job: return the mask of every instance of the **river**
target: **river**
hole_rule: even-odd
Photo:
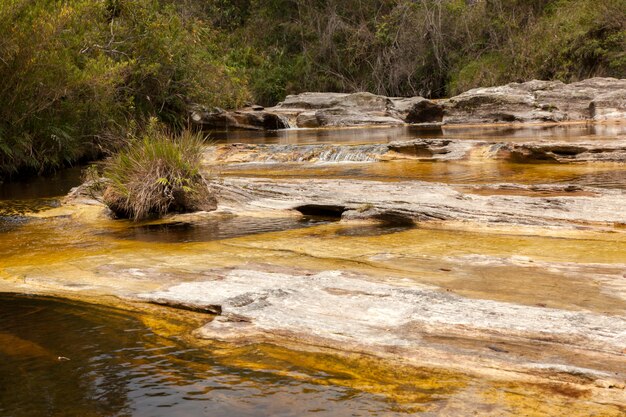
[[[276,208],[269,195],[242,210],[231,204],[216,214],[137,223],[109,218],[98,204],[63,204],[63,196],[82,181],[80,167],[50,177],[0,185],[0,392],[0,415],[135,416],[299,416],[486,415],[619,416],[626,412],[622,380],[626,370],[621,330],[626,316],[626,240],[623,223],[574,220],[567,214],[560,223],[495,221],[383,222],[345,222],[332,212],[301,213]],[[371,145],[422,138],[523,143],[533,141],[613,143],[624,140],[625,126],[574,125],[563,127],[437,129],[394,128],[214,133],[209,147],[240,143],[288,146],[290,161],[221,162],[209,168],[227,181],[265,180],[279,184],[285,181],[345,181],[380,186],[443,186],[490,206],[502,201],[523,202],[531,220],[533,202],[567,204],[606,195],[619,203],[626,188],[626,163],[526,163],[485,159],[479,151],[461,160],[397,160],[353,162],[352,147],[332,161],[302,160],[303,146]],[[177,285],[216,283],[233,292],[246,279],[268,285],[260,302],[233,304],[234,312],[256,320],[267,333],[261,338],[217,340],[210,335],[233,330],[210,327],[212,316],[141,303],[139,297],[178,296]],[[295,284],[308,277],[334,283],[319,290],[314,284]],[[277,292],[269,286],[273,279],[280,284]]]

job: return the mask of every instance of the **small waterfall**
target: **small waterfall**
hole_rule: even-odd
[[[479,142],[469,141],[430,139],[417,139],[410,141],[375,144],[347,145],[337,144],[312,144],[308,145],[286,144],[239,144],[217,145],[205,153],[205,162],[210,163],[323,163],[374,162],[395,159],[436,160],[456,160],[465,159],[473,148],[484,144]]]
[[[379,161],[381,156],[389,150],[387,144],[353,145],[316,144],[308,145],[279,144],[267,145],[255,145],[233,144],[231,145],[219,145],[205,151],[205,161],[209,163],[213,162],[238,163],[301,163],[305,162],[316,163],[367,162]]]

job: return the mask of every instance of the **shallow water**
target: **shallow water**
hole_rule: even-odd
[[[465,127],[461,126],[427,128],[415,126],[360,128],[326,129],[298,129],[271,131],[242,131],[238,130],[217,132],[210,133],[209,140],[219,143],[293,144],[334,143],[382,143],[420,138],[446,138],[457,139],[517,141],[545,139],[553,139],[562,141],[573,140],[600,140],[620,138],[626,135],[626,126],[620,125],[599,125],[573,124],[556,126],[528,125],[522,127],[510,126]]]
[[[232,176],[266,177],[271,178],[340,178],[385,181],[402,181],[415,180],[453,184],[495,184],[499,183],[538,184],[569,184],[592,187],[626,189],[626,166],[611,164],[518,164],[501,161],[459,161],[437,162],[407,161],[391,161],[376,163],[321,164],[289,164],[243,165],[224,167],[221,174]]]
[[[606,416],[619,415],[621,409],[611,406],[601,406],[585,400],[584,392],[552,385],[511,384],[477,379],[440,370],[400,366],[390,367],[375,359],[358,355],[337,356],[326,353],[296,352],[269,345],[234,346],[212,344],[199,348],[156,330],[160,323],[137,314],[78,303],[20,296],[1,295],[0,303],[0,414],[7,417],[56,415],[69,416],[298,416],[305,415],[328,416],[464,415],[481,411],[486,415],[553,415],[586,416],[594,414]]]
[[[204,242],[233,238],[244,236],[288,230],[323,224],[338,220],[321,217],[313,217],[309,216],[276,218],[233,216],[217,216],[198,223],[187,223],[183,222],[150,224],[133,226],[110,234],[119,239],[123,239],[148,242],[169,243]]]
[[[28,178],[23,180],[0,182],[0,217],[18,215],[31,212],[36,212],[59,206],[59,198],[67,194],[72,187],[76,187],[81,183],[82,171],[80,167],[74,167],[67,169],[61,170],[53,175],[44,177],[36,177]]]
[[[204,415],[219,416],[246,416],[275,415],[296,416],[311,412],[317,415],[401,415],[403,406],[386,397],[351,388],[351,382],[358,383],[358,376],[332,370],[332,363],[328,363],[325,370],[309,369],[264,357],[262,346],[236,352],[239,363],[251,362],[258,363],[257,369],[229,365],[229,351],[193,348],[178,340],[159,336],[135,316],[120,311],[49,299],[5,296],[0,297],[0,414],[4,416],[37,416],[52,415],[75,416],[153,416],[157,415],[178,416]],[[442,379],[432,393],[422,395],[423,402],[436,401],[437,394],[446,394],[462,383],[464,378],[449,375],[450,382]],[[345,380],[346,384],[334,384],[332,379]],[[309,361],[316,361],[315,355],[309,355]]]
[[[507,227],[453,226],[457,228],[339,223],[330,219],[303,216],[249,217],[212,216],[169,224],[116,221],[104,216],[98,207],[84,207],[75,212],[58,211],[54,217],[24,215],[58,205],[58,198],[80,182],[79,171],[61,173],[56,179],[0,185],[0,284],[28,283],[32,288],[72,291],[84,290],[91,295],[138,293],[236,268],[318,271],[341,270],[400,285],[428,285],[469,298],[608,315],[623,315],[626,310],[626,286],[623,279],[626,262],[626,239],[619,229],[598,231]],[[363,416],[422,415],[427,416],[506,415],[623,416],[624,406],[598,403],[583,391],[551,384],[535,385],[490,380],[437,369],[415,368],[369,357],[337,352],[299,352],[271,345],[234,346],[211,342],[200,348],[175,336],[189,333],[189,324],[165,322],[148,315],[57,300],[2,295],[0,299],[0,416],[58,415],[69,416],[237,416],[276,415]],[[464,185],[503,183],[530,184],[570,184],[626,190],[626,169],[618,164],[520,164],[479,160],[443,162],[396,161],[381,163],[287,164],[222,168],[225,175],[285,178],[342,178],[387,181],[419,180]],[[565,127],[419,129],[411,127],[375,129],[306,130],[268,133],[242,132],[213,136],[216,140],[266,143],[377,142],[428,137],[511,140],[548,139],[619,139],[626,127],[574,125]],[[583,367],[615,372],[620,365],[588,362],[547,350],[535,356],[547,355]],[[440,340],[443,347],[485,341]]]

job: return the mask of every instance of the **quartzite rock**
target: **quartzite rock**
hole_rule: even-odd
[[[207,111],[199,107],[192,110],[191,117],[194,123],[210,129],[222,128],[275,130],[293,127],[307,128],[373,125],[394,125],[407,123],[420,124],[456,124],[530,122],[558,122],[592,120],[599,121],[626,119],[626,79],[594,78],[569,84],[558,81],[543,81],[535,80],[523,83],[512,83],[502,86],[473,89],[447,100],[430,100],[422,97],[392,98],[365,92],[343,93],[310,92],[287,96],[284,101],[271,108],[253,106],[234,111],[218,109]]]

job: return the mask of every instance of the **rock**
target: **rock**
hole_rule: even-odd
[[[321,179],[294,179],[278,181],[260,178],[225,178],[221,184],[221,202],[225,206],[234,207],[242,211],[295,210],[305,206],[310,211],[332,207],[346,219],[371,219],[375,220],[402,219],[401,223],[422,222],[433,220],[490,223],[498,224],[572,227],[579,224],[603,226],[626,223],[626,213],[623,209],[626,199],[626,191],[580,187],[585,193],[539,197],[528,196],[521,192],[517,195],[481,195],[469,192],[465,193],[450,185],[415,181],[397,182],[393,183],[363,180]],[[529,189],[532,196],[532,187],[519,185],[518,190]]]
[[[607,120],[626,119],[626,87],[622,89],[597,95],[591,103],[590,110],[591,115],[594,120],[602,121]]]
[[[409,109],[406,115],[403,119],[408,123],[438,123],[442,122],[444,114],[444,107],[443,105],[433,101],[419,97],[418,96]]]
[[[286,97],[284,101],[278,104],[275,108],[294,109],[320,109],[334,107],[349,94],[343,93],[335,93],[313,92],[307,92],[296,95],[290,95]]]
[[[405,123],[397,115],[392,100],[386,97],[364,92],[350,94],[336,93],[305,93],[293,96],[288,96],[284,102],[278,104],[273,110],[279,112],[287,109],[291,112],[297,112],[296,119],[296,126],[308,128],[314,127],[376,125],[396,125]]]
[[[162,299],[156,298],[149,301],[154,304],[182,310],[190,311],[209,314],[218,315],[222,314],[222,308],[220,305],[191,303],[182,301],[174,301],[167,299]]]
[[[601,349],[604,355],[618,355],[626,346],[626,338],[622,335],[626,320],[623,316],[603,315],[582,311],[570,311],[519,305],[497,301],[466,298],[425,285],[413,283],[409,286],[371,281],[367,276],[331,270],[312,274],[295,270],[289,273],[237,269],[219,274],[219,278],[200,281],[177,283],[164,290],[140,294],[143,300],[168,300],[173,303],[221,306],[224,318],[209,322],[195,334],[201,337],[229,341],[257,341],[263,337],[273,340],[283,337],[318,346],[339,347],[344,350],[355,348],[371,352],[389,347],[405,352],[416,351],[435,346],[429,343],[430,334],[445,338],[463,338],[469,340],[490,340],[489,346],[495,346],[502,340],[531,340],[538,344],[546,342],[553,346],[560,345],[593,355],[592,351]],[[484,345],[480,344],[468,354],[476,355],[476,350],[484,350]],[[497,353],[503,353],[505,349],[489,347]]]
[[[390,99],[393,105],[395,111],[399,118],[404,120],[412,107],[418,102],[424,100],[422,97],[416,96],[418,97],[391,97]]]
[[[624,119],[626,108],[624,100],[626,88],[626,80],[610,78],[594,78],[569,84],[557,81],[540,81],[536,80],[523,83],[511,83],[504,86],[472,89],[448,100],[445,106],[444,123],[448,124],[471,123],[526,122],[552,122],[592,120]]]
[[[272,130],[285,129],[290,127],[289,122],[287,118],[276,113],[262,110],[255,110],[251,108],[237,111],[227,111],[218,108],[211,111],[206,111],[199,109],[192,111],[191,118],[194,123],[204,128],[215,129],[235,129],[258,130]]]
[[[329,108],[331,109],[318,110],[315,114],[319,126],[339,126],[343,127],[369,125],[400,125],[404,123],[402,120],[389,116],[387,116],[379,112],[364,112],[342,107]]]
[[[626,145],[618,142],[584,143],[547,143],[543,142],[531,143],[501,143],[491,145],[488,155],[495,159],[503,159],[518,163],[556,162],[557,163],[580,162],[609,162],[622,163],[626,162]]]
[[[328,144],[295,145],[291,144],[229,144],[217,145],[209,148],[205,154],[205,162],[210,164],[225,163],[278,163],[301,162],[366,162],[385,161],[405,159],[430,160],[456,160],[465,158],[472,148],[484,144],[480,142],[461,140],[433,139],[418,139],[411,141],[401,141],[379,144],[346,145]]]
[[[396,125],[405,123],[426,124],[458,124],[514,122],[557,122],[591,120],[613,120],[626,118],[626,80],[607,78],[594,78],[567,85],[559,81],[543,81],[535,80],[523,83],[512,83],[502,86],[472,89],[448,100],[431,100],[421,97],[400,98],[396,97],[391,98],[366,92],[342,93],[310,92],[287,96],[284,101],[271,108],[252,105],[233,112],[215,108],[212,112],[197,106],[191,113],[192,122],[209,129],[245,129],[268,130],[285,129],[291,126],[303,128],[360,126],[365,125]]]
[[[446,104],[443,122],[447,124],[512,122],[555,121],[563,117],[554,114],[554,109],[537,106],[535,92],[541,89],[554,88],[562,84],[557,82],[545,82],[533,81],[528,83],[513,83],[503,86],[472,89],[448,100]]]
[[[317,117],[316,112],[312,111],[305,111],[297,115],[296,122],[296,126],[302,128],[313,128],[320,127],[320,123]]]

